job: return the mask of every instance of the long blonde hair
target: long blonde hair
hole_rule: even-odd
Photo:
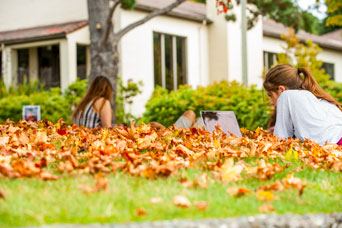
[[[308,90],[318,98],[323,99],[335,105],[342,111],[341,104],[336,100],[328,93],[323,90],[319,85],[308,68],[302,67],[298,69],[288,64],[279,64],[274,67],[267,72],[263,86],[267,91],[273,92],[278,90],[279,86],[283,86],[291,90]]]
[[[112,97],[112,92],[113,90],[110,82],[108,78],[104,76],[98,76],[94,78],[89,87],[86,94],[80,102],[74,111],[71,117],[75,120],[78,114],[82,114],[83,113],[86,106],[92,101],[93,101],[93,105],[99,98],[104,98],[104,99],[100,107],[99,111],[101,111],[104,105],[106,100],[107,100],[111,101]]]

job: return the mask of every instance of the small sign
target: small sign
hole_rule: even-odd
[[[23,112],[22,110],[23,120],[30,121],[39,121],[41,118],[41,113],[40,106],[38,105],[31,105],[27,106],[23,106]]]

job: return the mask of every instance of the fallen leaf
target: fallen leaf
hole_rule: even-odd
[[[157,204],[161,202],[162,202],[162,198],[158,197],[153,197],[155,198],[151,198],[150,202],[152,203],[150,204]]]
[[[59,177],[52,174],[46,171],[45,171],[40,174],[40,178],[45,181],[52,180],[58,180],[59,178]]]
[[[0,188],[0,198],[4,199],[5,200],[6,200],[6,196],[3,190]]]
[[[233,197],[240,197],[246,194],[252,194],[252,191],[248,190],[250,189],[242,188],[235,187],[232,187],[228,188],[226,192]]]
[[[108,186],[108,184],[107,179],[101,176],[101,177],[96,178],[95,190],[97,191],[106,190]]]
[[[58,134],[64,136],[62,135],[66,135],[67,132],[66,129],[58,129],[57,132]]]
[[[176,205],[178,207],[187,208],[191,207],[191,203],[186,197],[181,195],[178,195],[173,198],[174,205]]]
[[[267,186],[268,185],[260,187],[259,186],[259,190],[269,191],[273,191],[278,192],[283,191],[285,188],[283,184],[278,180],[276,180],[275,183],[272,184]]]
[[[258,190],[257,192],[257,196],[258,200],[267,201],[272,201],[276,199],[278,199],[278,197],[274,195],[271,191]]]
[[[228,158],[222,166],[220,172],[222,181],[233,182],[235,182],[241,180],[241,178],[240,174],[243,170],[245,168],[241,165],[235,165],[234,167],[234,159],[232,158]]]
[[[138,208],[138,210],[137,208],[135,212],[136,216],[143,217],[141,216],[146,216],[147,213],[145,209],[141,208]]]
[[[302,196],[305,186],[306,188],[306,183],[299,178],[295,177],[294,178],[294,174],[288,174],[283,180],[283,181],[285,188],[292,187],[298,190],[300,196],[301,194]]]
[[[262,213],[269,213],[275,211],[275,208],[270,204],[263,204],[265,205],[261,205],[259,208],[259,212]]]
[[[88,185],[84,184],[80,184],[79,186],[78,184],[78,188],[84,193],[87,194],[93,192],[94,192],[94,188]]]
[[[209,203],[207,202],[203,202],[205,201],[201,202],[194,202],[195,207],[199,210],[201,211],[205,211],[208,207]]]
[[[10,164],[6,163],[0,163],[0,173],[10,178],[14,178],[15,177],[15,173],[12,166]]]

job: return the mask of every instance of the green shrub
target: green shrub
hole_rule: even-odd
[[[0,107],[2,107],[0,113],[0,122],[2,122],[9,118],[14,121],[22,120],[22,107],[25,105],[41,105],[41,119],[49,119],[50,121],[57,122],[61,118],[62,118],[71,124],[70,117],[71,110],[70,109],[70,105],[63,95],[61,95],[59,91],[44,91],[31,94],[29,96],[25,95],[18,95],[10,96],[0,99]]]
[[[248,129],[254,129],[259,126],[266,127],[271,112],[271,108],[267,96],[264,97],[263,93],[254,86],[246,88],[243,85],[236,82],[229,82],[224,81],[205,87],[199,87],[195,90],[188,86],[181,86],[178,90],[169,92],[161,87],[157,87],[151,98],[146,105],[146,110],[141,121],[145,122],[156,121],[168,126],[174,123],[183,112],[190,109],[195,111],[195,112],[198,117],[201,110],[225,110],[234,111],[237,117],[240,127],[244,127]]]
[[[40,83],[37,81],[31,84],[27,84],[21,85],[16,88],[11,87],[7,91],[2,80],[0,83],[0,122],[2,122],[9,118],[14,121],[22,120],[22,107],[25,105],[40,105],[41,109],[41,119],[47,119],[56,123],[62,117],[66,122],[70,124],[73,122],[71,118],[71,113],[85,94],[87,89],[87,80],[78,81],[78,80],[69,86],[63,94],[61,93],[60,88],[52,88],[49,90],[44,90]],[[132,104],[132,98],[141,92],[140,87],[142,82],[136,83],[128,81],[126,86],[119,78],[118,85],[118,90],[116,102],[117,102],[117,123],[127,123],[131,119],[136,119],[134,116],[124,111],[124,104]]]
[[[255,129],[260,126],[266,128],[268,121],[273,109],[270,105],[268,96],[262,91],[253,86],[246,88],[243,85],[236,82],[229,82],[223,81],[206,87],[200,87],[193,89],[189,86],[181,86],[178,90],[169,92],[169,91],[160,87],[156,88],[146,106],[146,111],[143,115],[141,121],[146,123],[152,121],[156,121],[166,126],[170,126],[187,110],[194,110],[198,117],[201,110],[219,110],[234,111],[237,117],[240,126],[249,129]],[[328,92],[341,103],[342,101],[342,83],[338,83],[329,81],[321,85],[323,89]]]
[[[23,84],[21,84],[16,87],[11,87],[7,90],[5,86],[5,84],[3,80],[0,81],[0,99],[5,97],[12,96],[25,95],[29,95],[33,93],[38,92],[44,91],[44,85],[38,82],[40,81],[36,80],[32,81],[34,82],[27,83],[26,78],[25,76]]]
[[[323,84],[321,84],[321,87],[327,92],[331,95],[341,104],[342,104],[342,83],[338,83],[334,81],[328,81]]]

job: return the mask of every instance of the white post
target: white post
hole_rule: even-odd
[[[33,82],[34,80],[38,80],[38,48],[36,47],[32,47],[34,48],[29,48],[29,72],[30,82]]]
[[[246,0],[241,0],[241,38],[242,50],[241,48],[242,54],[242,75],[243,83],[246,85],[244,86],[248,86],[248,70],[247,51],[247,27],[246,8]]]
[[[60,51],[60,77],[61,91],[64,92],[67,88],[69,84],[69,79],[68,81],[69,73],[69,57],[68,48],[68,44],[67,40],[62,40],[59,45]]]

